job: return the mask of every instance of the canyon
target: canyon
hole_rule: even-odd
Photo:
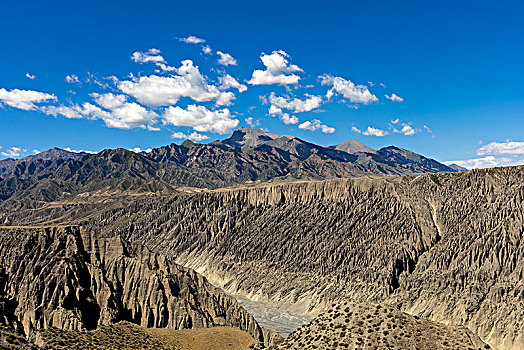
[[[322,348],[319,340],[339,334],[343,324],[384,324],[390,313],[410,332],[391,333],[387,328],[388,335],[368,338],[372,345],[388,344],[404,349],[410,334],[426,334],[435,328],[443,335],[419,344],[422,348],[464,348],[524,349],[524,257],[523,230],[524,166],[462,171],[394,146],[375,150],[351,140],[331,147],[318,146],[289,135],[273,135],[259,129],[241,128],[228,139],[203,145],[188,141],[138,153],[119,149],[75,156],[57,150],[29,159],[1,161],[0,168],[0,235],[0,249],[2,325],[42,346],[42,334],[52,327],[75,332],[89,331],[127,321],[145,328],[188,329],[228,326],[245,332],[260,344],[256,346],[296,347],[305,342]],[[358,346],[360,335],[345,332],[343,344]],[[370,315],[362,310],[378,307],[389,312]],[[336,306],[357,310],[346,317]],[[321,330],[318,319],[327,322]]]

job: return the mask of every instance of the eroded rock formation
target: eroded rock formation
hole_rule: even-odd
[[[492,346],[501,349],[524,349],[524,295],[523,280],[524,258],[523,227],[524,167],[507,167],[454,174],[422,175],[416,177],[378,178],[369,177],[313,182],[290,183],[246,189],[224,190],[139,201],[127,208],[109,211],[88,224],[96,231],[108,235],[120,235],[143,244],[154,250],[177,257],[177,261],[200,272],[228,291],[283,308],[304,313],[315,313],[325,310],[332,302],[344,299],[392,302],[406,312],[451,324],[465,325]]]
[[[246,331],[262,342],[267,334],[246,311],[238,305],[236,301],[208,283],[205,278],[194,271],[180,266],[164,256],[153,253],[139,245],[126,243],[121,237],[99,238],[77,226],[64,227],[0,228],[0,266],[3,270],[3,284],[2,297],[16,307],[8,308],[4,317],[27,335],[33,337],[40,331],[53,326],[65,330],[87,330],[125,320],[147,327],[181,329],[217,326],[232,326]]]

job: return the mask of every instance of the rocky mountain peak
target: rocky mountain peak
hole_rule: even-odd
[[[341,144],[332,146],[330,148],[346,152],[347,153],[353,154],[359,152],[371,153],[375,154],[376,152],[377,151],[355,140],[349,139],[348,140]]]
[[[296,137],[289,135],[281,135],[269,133],[262,129],[258,128],[242,127],[237,130],[228,138],[220,142],[226,144],[232,146],[236,148],[253,148],[265,143],[266,142],[282,138],[292,139]]]

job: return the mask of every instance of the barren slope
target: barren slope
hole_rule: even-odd
[[[110,211],[90,223],[94,230],[110,235],[121,234],[131,240],[136,240],[155,250],[176,256],[178,262],[196,269],[230,292],[286,309],[307,313],[324,311],[333,301],[347,299],[395,302],[403,311],[428,317],[432,320],[466,325],[490,344],[501,349],[524,349],[523,227],[524,167],[509,167],[454,174],[424,175],[400,178],[362,178],[285,184],[240,190],[223,190],[210,193],[179,195],[172,198],[139,201],[127,208]]]

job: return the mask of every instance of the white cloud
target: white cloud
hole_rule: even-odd
[[[431,129],[426,125],[424,125],[423,128],[429,133],[433,133]]]
[[[249,117],[245,119],[245,122],[252,127],[256,127],[260,125],[260,121],[258,120],[254,120],[253,117]]]
[[[296,124],[300,121],[299,120],[296,116],[292,115],[291,117],[288,113],[283,113],[280,117],[280,118],[284,124],[288,125],[291,124]]]
[[[96,103],[102,107],[111,111],[108,115],[104,114],[100,119],[103,119],[108,127],[123,129],[128,129],[136,127],[147,128],[148,125],[154,124],[158,115],[155,113],[134,102],[126,102],[127,97],[123,95],[117,95],[110,93],[103,94],[93,93],[91,95],[94,99]]]
[[[298,72],[302,72],[302,69],[296,65],[290,64],[288,60],[289,56],[286,52],[280,50],[278,51],[274,51],[270,54],[261,54],[260,58],[266,68],[265,70],[254,70],[251,79],[247,82],[252,85],[267,85],[278,84],[280,85],[297,84],[301,77],[291,73]]]
[[[50,100],[56,100],[57,98],[55,95],[31,90],[25,90],[13,89],[9,91],[3,88],[0,88],[0,102],[12,107],[24,110],[34,110],[38,107],[34,104]]]
[[[65,81],[68,83],[78,83],[80,82],[78,76],[73,74],[72,75],[68,75],[65,77]]]
[[[221,84],[218,88],[222,90],[227,90],[231,88],[236,88],[241,93],[246,91],[247,90],[247,86],[242,84],[238,82],[235,78],[228,74],[224,75],[226,76],[219,77],[219,81]]]
[[[374,136],[381,137],[385,136],[389,134],[387,131],[376,128],[369,126],[368,125],[367,129],[362,132],[363,135],[368,136]]]
[[[177,126],[183,126],[192,127],[195,131],[204,132],[214,132],[220,134],[225,134],[229,133],[238,125],[239,121],[230,112],[227,108],[213,111],[208,109],[204,106],[188,105],[186,109],[175,106],[167,107],[163,115],[165,123]]]
[[[210,46],[206,45],[202,47],[202,50],[204,54],[208,54],[208,55],[212,53],[213,50],[212,50]]]
[[[67,118],[82,119],[80,118],[91,119],[98,119],[103,120],[108,127],[122,129],[129,129],[137,127],[152,130],[160,130],[152,126],[156,121],[158,115],[155,113],[134,102],[127,102],[127,97],[123,95],[117,95],[110,93],[103,94],[93,93],[91,95],[97,104],[105,109],[99,107],[90,103],[86,102],[81,105],[63,106],[65,105],[55,106],[48,106],[40,108],[41,111],[49,115],[56,116],[61,115]]]
[[[176,132],[172,134],[171,138],[178,139],[187,139],[195,141],[201,141],[209,139],[209,136],[201,134],[196,132],[192,132],[191,134],[187,135],[182,132]]]
[[[454,164],[470,169],[486,168],[502,166],[524,165],[524,159],[518,159],[505,157],[497,158],[493,156],[485,156],[487,157],[473,159],[446,161],[442,164],[449,165]]]
[[[83,113],[83,109],[80,105],[68,106],[61,105],[59,106],[49,106],[41,107],[39,110],[48,115],[56,116],[61,115],[69,119],[80,119],[86,117]]]
[[[81,153],[96,154],[97,152],[86,150],[75,150],[68,147],[66,148],[64,148],[64,150],[75,153]]]
[[[412,126],[406,123],[402,123],[402,129],[399,130],[395,128],[393,128],[393,131],[396,133],[400,133],[406,136],[411,136],[415,134],[416,132],[416,130],[411,127]]]
[[[341,77],[336,77],[329,75],[324,75],[320,77],[322,85],[333,86],[326,94],[326,96],[329,100],[336,93],[341,94],[345,98],[346,98],[352,103],[358,103],[367,104],[378,101],[377,97],[371,93],[365,85],[356,85],[351,81],[345,79]]]
[[[393,94],[390,95],[392,96],[385,95],[386,98],[394,102],[403,102],[404,100],[404,99],[393,93]]]
[[[163,77],[154,75],[142,77],[135,81],[122,81],[118,84],[118,88],[125,93],[134,97],[142,104],[155,107],[162,106],[167,106],[176,104],[181,97],[188,97],[197,102],[202,102],[216,100],[218,105],[227,105],[235,96],[230,92],[223,92],[213,85],[209,85],[199,71],[198,66],[194,66],[192,60],[184,60],[180,68],[176,69],[177,75],[167,77]]]
[[[195,36],[189,36],[185,38],[179,38],[180,41],[190,44],[198,44],[203,43],[206,41],[203,39],[199,38]]]
[[[513,142],[507,141],[509,142],[496,143],[498,142],[492,142],[478,149],[476,153],[480,156],[487,155],[524,155],[524,142]]]
[[[14,147],[9,148],[8,150],[0,152],[0,154],[4,156],[13,158],[18,157],[25,153],[28,150],[22,148],[13,146]]]
[[[356,133],[361,134],[362,132],[361,130],[354,126],[352,126],[351,130]]]
[[[218,63],[224,66],[235,65],[237,65],[237,63],[236,59],[231,56],[230,54],[219,51],[217,51],[217,54],[220,56],[218,60]]]
[[[299,123],[299,119],[295,116],[288,113],[283,112],[282,108],[278,107],[274,104],[271,104],[268,111],[269,115],[274,116],[279,116],[283,123],[287,125],[293,124],[297,124]],[[305,129],[311,130],[314,126],[311,122],[305,122],[303,126],[304,130]],[[282,105],[287,104],[286,100],[284,98],[284,102],[280,104]],[[270,95],[270,99],[275,95],[271,94],[273,95]]]
[[[268,111],[269,114],[272,115],[279,115],[283,113],[282,109],[274,105],[271,105]]]
[[[25,75],[28,79],[33,80],[35,79],[35,75],[31,75],[30,73],[26,73],[26,75]]]
[[[285,97],[281,96],[277,96],[272,92],[267,99],[267,102],[271,104],[270,110],[271,111],[272,106],[275,111],[275,107],[292,110],[296,113],[305,112],[310,111],[320,106],[322,102],[322,97],[313,95],[306,94],[306,100],[297,99],[297,98],[292,99]]]
[[[219,106],[228,106],[232,104],[232,100],[236,99],[235,98],[235,95],[231,92],[225,92],[221,93],[216,101],[216,104]]]
[[[393,120],[391,120],[392,125],[393,124],[398,124],[399,123],[399,119],[397,118]]]
[[[160,50],[152,48],[145,52],[140,52],[138,51],[133,53],[131,57],[132,60],[137,63],[144,64],[142,63],[153,62],[164,71],[173,71],[177,68],[167,65],[165,59],[160,54]]]
[[[327,126],[323,124],[322,124],[320,120],[315,119],[315,120],[310,121],[306,121],[302,123],[298,126],[300,130],[301,129],[313,131],[320,129],[323,133],[331,133],[335,132],[335,128]]]
[[[201,141],[209,139],[209,136],[197,133],[198,132],[193,132],[189,135],[189,139],[192,140],[197,141]]]
[[[144,149],[144,150],[138,147],[134,147],[136,148],[128,149],[131,151],[137,153],[149,153],[153,150],[150,148]]]
[[[160,55],[160,51],[156,49],[152,48],[145,52],[142,52],[138,51],[133,53],[131,57],[132,60],[137,63],[156,62],[165,62],[164,58]]]

